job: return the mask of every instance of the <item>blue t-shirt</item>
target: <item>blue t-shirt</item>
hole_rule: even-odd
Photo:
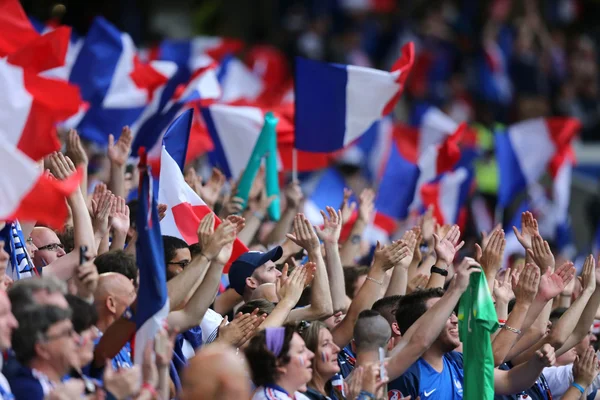
[[[16,400],[43,400],[53,387],[53,383],[44,375],[27,367],[20,365],[19,367],[10,378],[7,378],[11,387],[12,392]]]
[[[356,363],[356,356],[352,350],[351,342],[343,348],[338,354],[338,364],[340,368],[340,372],[343,378],[347,378],[353,370]]]
[[[532,387],[520,393],[512,395],[495,395],[494,398],[496,400],[519,400],[523,399],[532,400],[550,400],[548,395],[549,389],[546,380],[542,373],[538,379]],[[497,367],[501,370],[507,371],[511,369],[510,363],[504,363]]]
[[[130,344],[128,341],[124,346],[119,352],[111,361],[114,369],[117,370],[121,368],[130,368],[134,365],[131,358],[131,349]],[[94,368],[93,362],[83,368],[82,369],[82,373],[87,376],[98,380],[101,382],[103,381],[103,377],[104,367],[98,368]],[[97,337],[94,342],[95,346],[97,346],[99,342],[101,337]]]
[[[423,358],[419,358],[416,362],[411,365],[403,375],[388,384],[388,396],[389,400],[398,400],[404,397],[411,396],[412,399],[419,397],[423,400],[437,400],[462,399],[463,393],[463,357],[462,353],[456,352],[450,352],[443,355],[443,368],[442,372],[438,372],[429,365]]]

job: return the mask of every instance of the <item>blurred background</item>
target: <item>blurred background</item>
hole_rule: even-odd
[[[568,253],[588,251],[600,242],[600,117],[598,63],[598,46],[600,38],[600,1],[594,0],[334,0],[74,0],[58,2],[54,0],[21,0],[28,15],[44,22],[54,20],[73,27],[78,34],[85,35],[94,17],[101,15],[132,36],[137,46],[150,52],[164,39],[182,39],[200,35],[218,36],[239,39],[245,43],[244,50],[237,55],[272,88],[289,87],[293,74],[293,57],[299,55],[314,59],[371,67],[389,70],[403,43],[415,41],[417,56],[407,89],[395,113],[396,120],[409,122],[424,106],[432,105],[438,107],[458,122],[467,121],[475,129],[478,154],[476,169],[477,193],[493,210],[498,183],[495,167],[493,131],[499,124],[506,125],[533,117],[556,115],[577,117],[583,126],[575,145],[577,164],[573,171],[570,208],[571,224]],[[347,177],[357,173],[357,163],[341,160],[338,166]],[[542,190],[549,190],[542,179]]]

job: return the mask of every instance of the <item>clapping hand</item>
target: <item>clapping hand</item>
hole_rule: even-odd
[[[441,239],[437,234],[433,233],[434,241],[434,246],[438,260],[443,261],[446,265],[450,265],[453,261],[457,252],[464,246],[464,241],[458,242],[460,238],[460,230],[457,225],[453,225],[448,231]]]
[[[320,251],[320,245],[318,236],[307,218],[302,214],[300,213],[295,216],[293,226],[294,233],[286,235],[288,239],[292,240],[293,242],[310,252]]]
[[[527,211],[522,213],[521,222],[521,233],[517,228],[513,226],[513,230],[518,240],[522,246],[526,249],[532,249],[532,237],[539,234],[537,220],[533,216],[531,212]]]
[[[342,226],[342,215],[341,210],[336,211],[331,207],[327,206],[326,209],[328,214],[321,210],[321,214],[323,218],[324,223],[323,228],[316,227],[316,232],[318,236],[323,242],[331,244],[337,244],[339,240],[340,235]]]
[[[116,165],[120,166],[124,166],[130,154],[132,144],[133,140],[133,136],[131,131],[128,126],[123,127],[120,137],[115,144],[115,139],[113,134],[109,134],[108,149],[107,154],[110,161]]]

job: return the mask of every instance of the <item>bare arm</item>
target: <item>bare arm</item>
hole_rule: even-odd
[[[403,336],[400,342],[392,351],[388,360],[388,375],[391,380],[395,379],[403,374],[432,344],[438,337],[446,325],[446,324],[461,296],[468,287],[471,273],[481,271],[477,268],[471,268],[479,265],[472,259],[466,257],[457,269],[457,273],[450,286],[441,299],[437,302],[411,326]]]
[[[460,230],[457,225],[454,225],[441,237],[434,233],[434,247],[437,259],[435,265],[438,268],[448,271],[453,261],[456,254],[464,244],[464,240],[459,243],[460,237]],[[432,273],[427,288],[444,287],[446,277],[438,273]]]
[[[414,250],[417,240],[417,236],[414,231],[410,230],[403,235],[402,241],[408,250],[407,256],[396,265],[393,270],[389,284],[385,293],[384,297],[395,295],[405,295],[407,290],[408,278],[408,270],[414,258]]]
[[[125,187],[125,171],[126,163],[130,153],[133,140],[132,133],[128,126],[123,127],[120,137],[115,144],[113,134],[109,135],[108,154],[110,161],[110,179],[108,187],[114,195],[126,198]]]
[[[285,189],[286,203],[286,208],[272,230],[267,236],[264,242],[265,245],[276,244],[280,243],[286,238],[286,234],[290,231],[295,216],[298,211],[303,195],[299,184],[295,182],[291,182]]]
[[[554,350],[550,345],[546,344],[542,349],[537,352],[535,356],[531,358],[525,363],[517,366],[508,371],[504,371],[496,369],[494,371],[494,377],[495,393],[498,395],[508,395],[521,392],[530,388],[538,378],[544,368],[551,365],[555,362]]]
[[[340,254],[341,259],[344,266],[356,265],[356,257],[360,254],[362,234],[370,221],[374,211],[374,204],[375,194],[372,189],[365,189],[360,196],[358,217],[354,223],[349,239],[344,243],[341,249]]]

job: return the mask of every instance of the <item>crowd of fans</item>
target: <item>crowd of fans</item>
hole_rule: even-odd
[[[1,397],[18,399],[127,398],[169,399],[287,399],[462,398],[464,363],[455,310],[473,274],[484,274],[495,303],[500,328],[492,334],[495,394],[499,398],[578,398],[584,393],[594,399],[600,386],[598,361],[592,346],[596,339],[591,330],[600,307],[600,275],[593,255],[588,257],[578,280],[572,262],[556,259],[531,213],[523,213],[517,237],[528,255],[501,270],[505,241],[504,230],[497,228],[482,237],[473,254],[457,255],[464,244],[459,227],[436,224],[431,208],[395,242],[376,246],[372,258],[360,239],[374,211],[372,192],[363,192],[357,205],[349,204],[351,192],[346,189],[344,203],[323,209],[323,225],[313,227],[301,212],[304,199],[298,183],[290,182],[282,193],[283,215],[276,224],[263,220],[267,209],[264,176],[258,173],[245,208],[233,192],[225,193],[225,181],[217,169],[209,181],[201,183],[192,171],[185,171],[189,182],[215,211],[204,216],[198,228],[198,244],[189,246],[179,238],[163,236],[167,289],[171,307],[164,328],[146,349],[142,365],[133,365],[131,340],[136,327],[131,317],[145,305],[136,301],[139,276],[136,264],[136,199],[126,204],[124,197],[133,185],[125,166],[130,150],[130,136],[125,134],[108,148],[109,178],[88,195],[86,185],[69,197],[70,221],[59,232],[27,221],[21,223],[34,276],[13,282],[6,273],[8,255],[2,250],[2,293],[0,297],[0,344],[5,355],[0,383]],[[56,179],[65,179],[89,161],[75,131],[69,133],[65,153],[53,153],[44,162]],[[230,265],[227,288],[220,282],[236,237],[251,249]],[[351,224],[348,239],[340,240],[342,226]],[[223,222],[214,228],[217,215]]]

